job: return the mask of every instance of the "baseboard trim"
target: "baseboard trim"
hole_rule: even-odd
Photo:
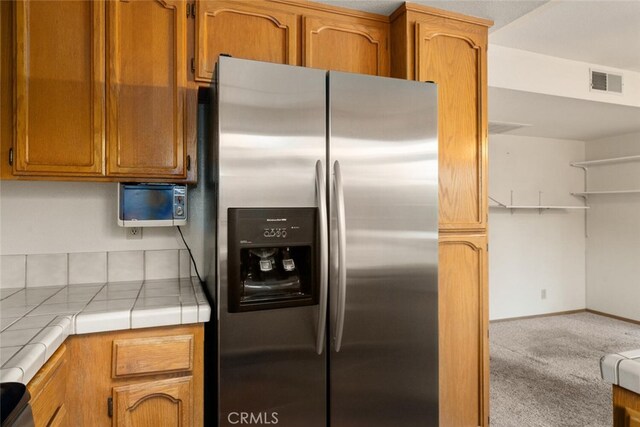
[[[590,309],[586,309],[585,311],[590,313],[607,317],[626,322],[635,324],[640,325],[640,321],[626,318],[619,316],[614,315],[607,313],[594,310]]]
[[[525,316],[508,318],[492,320],[491,319],[490,323],[498,323],[507,321],[528,319],[548,317],[563,315],[573,314],[586,312],[591,311],[586,309],[578,309],[576,310],[563,311],[559,312],[547,313],[536,315]],[[592,312],[595,314],[600,314],[602,313]]]

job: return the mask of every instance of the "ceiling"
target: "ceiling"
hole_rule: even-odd
[[[532,125],[508,132],[505,134],[550,138],[580,140],[592,140],[614,135],[618,135],[640,131],[640,108],[592,101],[491,87],[489,91],[489,114],[491,122],[514,123]]]
[[[493,20],[495,25],[490,29],[489,43],[536,53],[636,72],[640,72],[640,0],[558,0],[542,1],[520,0],[411,0],[415,3]],[[608,136],[640,131],[640,108],[511,90],[492,87],[489,92],[489,121],[494,122],[519,123],[532,125],[507,133],[511,134],[564,139],[592,140]],[[386,15],[390,14],[404,2],[393,0],[318,0],[324,3]]]
[[[633,71],[640,72],[640,1],[568,1],[551,1],[526,14],[504,26],[490,35],[490,43],[542,54]]]

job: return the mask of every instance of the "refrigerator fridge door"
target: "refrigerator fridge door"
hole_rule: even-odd
[[[326,71],[279,65],[222,57],[218,63],[217,114],[218,138],[217,142],[218,192],[218,284],[210,292],[217,297],[219,360],[206,363],[218,363],[219,381],[219,426],[229,426],[244,423],[326,427],[326,353],[317,348],[323,330],[317,295],[305,286],[305,261],[321,263],[319,255],[311,260],[313,253],[327,253],[319,242],[310,250],[307,238],[309,225],[323,216],[312,209],[313,217],[298,208],[316,208],[324,203],[323,195],[326,170]],[[253,259],[251,266],[238,266],[236,282],[243,284],[242,304],[230,308],[228,259],[235,258],[239,262]],[[239,227],[238,241],[232,245],[228,238],[230,212],[249,225]],[[301,223],[306,234],[299,241],[288,243]],[[255,238],[244,234],[251,232],[256,226]],[[294,224],[291,215],[296,215],[298,223]],[[267,301],[262,307],[253,303]],[[230,248],[239,254],[229,254]]]
[[[438,426],[438,221],[437,90],[432,84],[335,72],[329,72],[330,156],[330,284],[332,348],[330,354],[330,427]]]

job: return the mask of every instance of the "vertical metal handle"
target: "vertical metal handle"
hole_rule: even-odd
[[[344,325],[346,302],[346,231],[345,210],[342,178],[339,161],[336,160],[334,164],[334,180],[336,203],[338,239],[338,273],[336,326],[334,339],[336,352],[340,351],[341,347]]]
[[[324,169],[321,160],[316,161],[316,192],[318,212],[320,248],[319,285],[319,308],[317,332],[316,347],[316,351],[318,355],[322,354],[324,343],[326,319],[327,308],[328,272],[328,230],[326,190]]]

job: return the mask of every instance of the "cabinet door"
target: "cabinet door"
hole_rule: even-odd
[[[193,385],[192,376],[171,379],[117,387],[113,388],[113,426],[118,427],[141,426],[159,426],[176,427],[180,426],[189,427],[193,425]]]
[[[439,209],[441,230],[484,230],[486,226],[487,195],[486,172],[487,147],[486,110],[486,27],[483,35],[471,34],[452,28],[443,28],[441,23],[418,22],[416,26],[416,78],[421,81],[435,81],[439,88],[439,182],[440,190]]]
[[[389,76],[388,28],[388,24],[382,23],[378,25],[364,23],[356,18],[343,21],[314,17],[304,17],[303,40],[303,66],[340,71],[383,76]]]
[[[104,1],[30,1],[15,1],[16,58],[15,115],[15,154],[14,173],[21,175],[95,176],[103,174],[104,112]]]
[[[47,427],[67,424],[66,415],[67,399],[68,359],[66,345],[63,344],[49,359],[29,383],[27,388],[31,396],[30,404],[32,409],[35,427]]]
[[[107,84],[108,141],[107,174],[113,176],[181,178],[185,176],[185,115],[187,87],[186,30],[186,2],[166,0],[115,0],[108,2],[108,61]]]
[[[13,148],[14,129],[13,122],[13,100],[15,65],[13,56],[14,36],[13,25],[14,21],[13,16],[13,6],[15,2],[0,1],[0,179],[4,180],[13,178],[13,169],[10,162],[10,152]]]
[[[200,1],[197,8],[196,29],[196,81],[212,81],[216,62],[220,54],[228,54],[234,57],[275,63],[297,65],[297,18],[295,14],[282,10],[283,5],[276,5],[261,1],[244,2],[220,1]]]
[[[439,235],[439,296],[440,426],[471,426],[488,425],[488,392],[489,388],[488,349],[488,308],[486,235]]]

